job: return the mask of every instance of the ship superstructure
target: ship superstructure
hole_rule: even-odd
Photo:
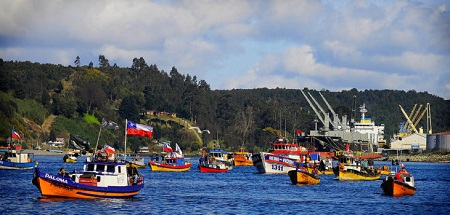
[[[333,119],[330,118],[330,113],[325,111],[313,96],[308,92],[309,97],[302,91],[301,91],[307,101],[316,114],[318,120],[315,120],[316,125],[314,130],[311,130],[309,136],[318,138],[322,141],[327,140],[324,144],[328,145],[336,150],[343,150],[345,144],[350,143],[353,150],[373,152],[375,147],[382,147],[386,142],[384,138],[384,132],[385,126],[382,124],[377,126],[374,121],[366,117],[367,110],[365,104],[359,107],[361,115],[360,121],[355,121],[356,104],[354,101],[353,108],[354,115],[349,122],[346,115],[339,117],[328,102],[319,91],[319,93],[331,113]],[[317,123],[320,121],[323,125],[323,128],[318,129]]]

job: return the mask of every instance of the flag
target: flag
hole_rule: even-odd
[[[105,152],[109,153],[110,154],[114,154],[115,153],[115,149],[112,147],[106,144],[105,144],[104,148]]]
[[[114,130],[118,130],[119,128],[119,126],[117,125],[118,124],[112,121],[108,121],[103,118],[102,121],[102,127],[108,129]]]
[[[182,155],[182,153],[181,149],[178,145],[177,143],[176,145],[176,150],[175,151],[179,152],[180,155]]]
[[[127,123],[127,129],[126,134],[128,135],[135,136],[139,136],[152,138],[153,130],[154,129],[150,126],[145,125],[136,123],[129,121]]]
[[[173,152],[173,149],[169,146],[171,145],[165,144],[164,143],[163,151],[168,152]]]
[[[13,128],[12,133],[12,138],[17,139],[21,139],[20,135],[15,131],[14,130]]]

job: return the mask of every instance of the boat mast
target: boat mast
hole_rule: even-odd
[[[125,125],[125,133],[124,137],[125,136],[124,145],[125,149],[124,147],[124,160],[126,160],[126,156],[127,144],[127,120],[126,118]]]
[[[94,158],[96,157],[96,153],[95,153],[98,149],[98,145],[100,136],[101,135],[102,127],[104,126],[100,126],[100,127],[97,140],[94,153]]]

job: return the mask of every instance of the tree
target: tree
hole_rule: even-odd
[[[80,66],[80,58],[81,57],[77,56],[75,62],[74,60],[74,64],[78,67]]]
[[[139,111],[136,99],[135,98],[131,96],[126,96],[122,101],[119,107],[119,114],[123,119],[127,119],[131,121],[135,121],[135,122],[139,121]]]
[[[148,66],[145,61],[143,57],[138,58],[140,59],[135,58],[133,59],[133,63],[131,69],[137,72],[141,71],[143,69]]]
[[[110,66],[109,61],[110,60],[106,59],[104,55],[99,55],[99,67],[108,67]]]
[[[89,64],[88,68],[92,69],[93,68],[93,64],[92,60]]]

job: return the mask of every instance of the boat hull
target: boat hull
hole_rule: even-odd
[[[299,170],[292,170],[288,172],[288,174],[292,183],[294,184],[307,185],[319,184],[320,182],[320,178],[315,176],[312,174],[311,173]]]
[[[380,185],[386,195],[393,196],[397,196],[414,195],[416,190],[416,188],[409,185],[403,182],[402,182],[395,180],[390,179],[388,180],[384,180],[382,184]]]
[[[160,172],[182,172],[189,171],[191,167],[192,164],[190,163],[185,164],[187,165],[180,165],[176,166],[172,165],[166,165],[154,162],[149,162],[149,165],[151,169],[151,171]]]
[[[242,156],[235,156],[234,159],[234,166],[253,166],[253,164],[252,160],[248,160],[246,157]]]
[[[137,168],[141,168],[139,169],[143,168],[146,168],[146,166],[142,164],[130,163],[128,163],[127,166],[128,168],[130,164],[131,165]]]
[[[21,163],[12,162],[1,160],[0,163],[0,169],[17,170],[24,170],[31,169],[35,166],[35,162],[31,162]]]
[[[51,197],[74,198],[86,199],[99,198],[125,198],[132,197],[138,194],[139,190],[143,188],[144,184],[143,182],[135,185],[123,186],[116,186],[100,187],[77,183],[71,180],[71,178],[67,176],[54,175],[42,172],[36,166],[35,171],[35,175],[33,179],[33,184],[38,188],[41,193],[42,197]]]
[[[269,153],[261,152],[261,153],[253,155],[252,158],[253,163],[259,173],[264,174],[264,173],[271,174],[286,174],[290,171],[296,169],[297,160],[295,159],[289,158],[285,156],[277,155]]]
[[[380,170],[381,175],[387,175],[391,174],[392,171],[390,170]]]
[[[77,162],[77,159],[70,158],[66,158],[64,161],[68,163],[73,163]]]
[[[205,173],[224,173],[228,172],[228,168],[223,168],[219,169],[215,167],[206,166],[202,165],[198,165],[200,172]]]
[[[338,178],[340,181],[347,181],[370,180],[377,180],[380,178],[381,174],[380,172],[374,173],[366,173],[356,170],[352,169],[342,170],[344,169],[339,169],[339,173]]]
[[[334,174],[333,170],[332,169],[328,169],[326,170],[322,172],[323,171],[318,171],[319,176],[320,175],[324,174],[325,175],[330,175]],[[311,168],[308,168],[308,172],[311,173],[313,173],[311,172],[315,169]]]

